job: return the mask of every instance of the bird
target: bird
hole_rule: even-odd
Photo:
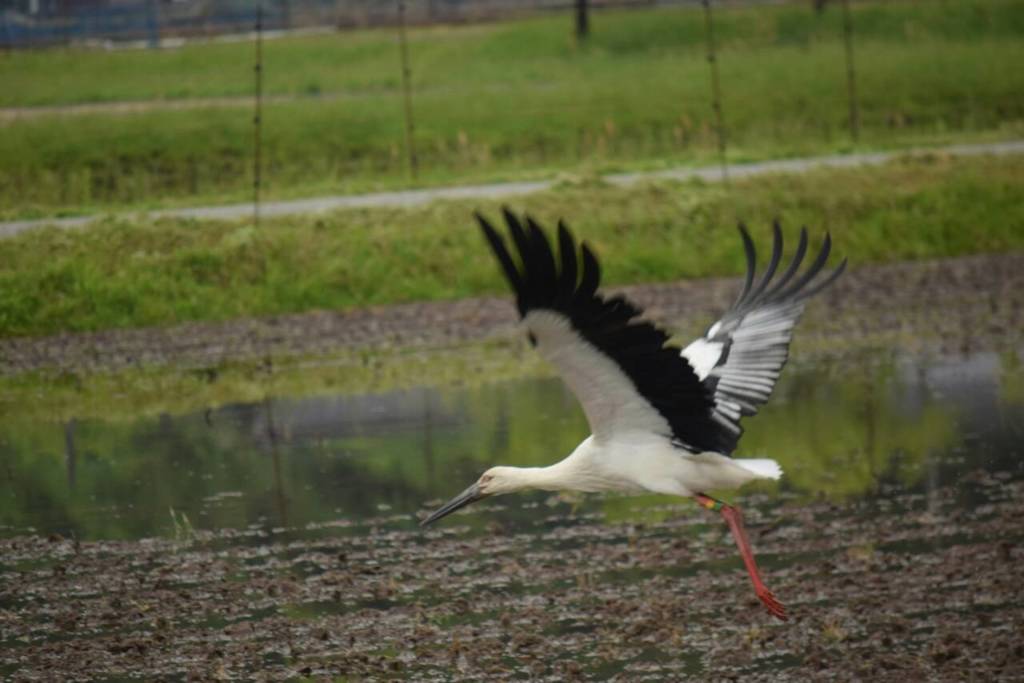
[[[529,215],[519,216],[505,206],[502,211],[512,249],[500,231],[479,211],[474,215],[514,294],[517,311],[530,343],[554,368],[579,400],[592,432],[565,459],[546,467],[492,466],[474,483],[421,521],[424,527],[480,499],[530,489],[554,491],[654,493],[688,497],[710,511],[718,512],[727,524],[759,600],[776,619],[788,620],[787,610],[762,580],[739,508],[706,494],[710,490],[734,489],[754,480],[778,480],[783,473],[776,460],[732,458],[742,433],[741,419],[756,414],[771,394],[788,357],[792,334],[809,298],[832,284],[845,271],[846,259],[828,273],[824,270],[832,246],[828,232],[811,264],[799,272],[808,250],[808,229],[802,227],[796,249],[784,271],[776,277],[783,256],[783,234],[779,221],[774,221],[772,253],[762,276],[756,278],[756,246],[742,222],[738,227],[746,260],[746,273],[740,293],[731,307],[698,338],[682,349],[670,343],[668,334],[642,316],[642,309],[621,295],[607,296],[597,291],[602,277],[598,259],[585,241],[578,244],[564,221],[558,221],[555,249],[544,228]]]

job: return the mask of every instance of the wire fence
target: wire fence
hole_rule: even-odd
[[[736,68],[736,46],[751,32],[761,41],[761,27],[720,9],[760,3],[689,0],[626,2],[631,6],[675,5],[643,26],[663,25],[659,17],[689,14],[687,20],[652,36],[656,48],[625,46],[620,54],[611,52],[600,68],[617,70],[616,80],[574,58],[551,84],[530,65],[517,68],[518,87],[492,81],[480,63],[438,62],[437,37],[457,34],[406,31],[407,25],[454,17],[469,20],[557,10],[564,15],[540,36],[550,49],[601,60],[601,53],[572,48],[574,27],[579,41],[579,3],[573,0],[353,0],[264,0],[260,3],[206,3],[217,10],[197,14],[199,3],[151,1],[48,12],[40,7],[5,6],[5,28],[13,15],[37,17],[35,28],[63,23],[60,35],[119,36],[134,40],[162,40],[171,32],[202,36],[217,30],[236,32],[244,42],[229,54],[218,47],[217,69],[233,69],[238,79],[212,82],[206,91],[133,102],[131,93],[112,103],[49,105],[52,109],[120,112],[137,105],[143,115],[119,117],[116,125],[83,115],[81,136],[70,121],[59,131],[39,127],[37,147],[50,146],[29,164],[11,153],[0,164],[0,198],[58,208],[186,199],[193,202],[251,197],[257,223],[264,198],[316,186],[316,194],[346,193],[399,186],[406,175],[420,183],[447,184],[520,176],[538,169],[577,169],[592,161],[609,169],[619,162],[720,162],[723,178],[728,176],[727,160],[774,136],[782,150],[793,139],[815,139],[834,149],[855,143],[864,120],[870,124],[868,142],[880,126],[929,126],[902,109],[899,97],[882,112],[876,102],[867,117],[859,107],[855,19],[848,0],[832,2],[828,36],[810,18],[824,10],[811,1],[794,3],[787,30],[795,37],[765,39],[764,45],[782,45],[788,59],[770,64],[776,74],[760,76],[759,94],[779,89],[773,76],[782,73],[791,95],[774,110],[744,93],[767,50],[748,52],[743,70]],[[368,43],[356,32],[283,42],[314,46],[285,65],[286,49],[263,42],[268,31],[318,25],[317,21],[390,26],[370,38],[387,49],[372,60],[373,76],[356,75],[343,59]],[[929,100],[919,109],[945,127],[999,125],[992,117],[1024,115],[1024,98],[1005,95],[989,113],[980,97],[943,97],[941,111]],[[628,70],[657,62],[634,56],[674,50],[684,40],[687,46],[684,78],[675,51],[656,74]],[[817,90],[781,71],[795,64],[794,53],[806,64],[800,72]],[[943,75],[955,95],[957,75],[965,92],[975,87],[962,78],[968,71]],[[494,49],[514,60],[520,43],[511,41]],[[606,39],[610,26],[598,21],[590,40]],[[322,59],[324,46],[339,46],[339,62]],[[595,12],[625,3],[588,1]],[[660,98],[629,97],[653,90],[669,93]],[[193,54],[194,73],[210,69]],[[828,51],[830,62],[814,61],[814,54]],[[808,26],[819,37],[800,42]],[[178,114],[192,107],[203,110],[194,117]],[[818,106],[821,93],[832,99],[829,107]],[[605,41],[601,50],[613,51],[616,43]]]

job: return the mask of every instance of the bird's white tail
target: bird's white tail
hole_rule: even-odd
[[[760,478],[764,478],[776,480],[780,478],[783,474],[781,466],[775,461],[770,459],[735,459],[735,463]]]

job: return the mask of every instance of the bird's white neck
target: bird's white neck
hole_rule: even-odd
[[[610,482],[602,476],[599,468],[595,467],[592,459],[587,456],[588,440],[581,444],[574,452],[564,459],[548,467],[495,467],[490,471],[495,473],[496,493],[507,493],[527,489],[535,489],[552,491],[569,490],[588,492],[607,490]]]
[[[534,489],[553,491],[573,489],[573,478],[569,469],[563,465],[564,461],[545,467],[511,467],[503,468],[503,477],[515,490]]]

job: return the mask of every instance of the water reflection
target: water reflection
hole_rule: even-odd
[[[366,396],[340,396],[264,401],[185,415],[112,422],[72,419],[65,422],[0,421],[0,474],[6,482],[0,497],[0,533],[13,534],[31,530],[90,538],[128,538],[171,534],[171,510],[185,514],[196,528],[301,527],[313,523],[341,520],[357,524],[407,525],[426,501],[450,496],[494,462],[541,466],[565,455],[587,433],[587,425],[572,395],[555,379],[517,381],[469,389],[421,389]],[[947,483],[973,467],[1019,471],[1024,402],[1022,371],[1016,356],[982,355],[938,359],[900,358],[881,363],[845,361],[790,368],[763,416],[749,420],[742,455],[770,455],[781,461],[787,474],[783,487],[794,494],[842,499],[873,494],[883,486],[928,488]],[[488,514],[468,518],[479,524],[495,518],[509,524],[539,515],[531,506],[550,497],[537,494],[506,501]],[[633,513],[637,500],[610,498],[588,502],[612,519]]]

